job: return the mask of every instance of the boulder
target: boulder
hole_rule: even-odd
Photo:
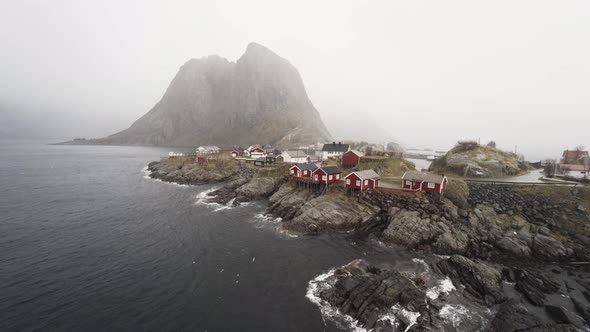
[[[475,261],[459,255],[454,255],[449,258],[439,261],[436,265],[440,272],[450,277],[455,284],[461,284],[465,286],[467,292],[477,299],[489,305],[500,303],[506,299],[503,291],[501,273],[496,269],[481,262]]]
[[[382,240],[387,243],[402,246],[408,248],[415,248],[421,245],[431,244],[438,235],[442,234],[444,230],[440,227],[438,223],[433,222],[428,218],[421,218],[419,211],[412,211],[402,210],[393,216],[389,224],[382,234]]]
[[[339,191],[322,195],[314,198],[306,202],[296,213],[293,219],[285,223],[285,227],[291,230],[303,233],[318,233],[331,231],[342,232],[354,230],[364,226],[374,220],[380,209],[367,203],[347,195],[343,192]]]
[[[540,234],[534,235],[533,241],[532,248],[535,254],[542,257],[553,259],[557,259],[565,257],[567,255],[567,251],[565,247],[560,240],[556,239],[552,237]]]

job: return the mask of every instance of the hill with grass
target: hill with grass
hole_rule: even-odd
[[[526,172],[528,166],[523,162],[519,161],[515,154],[507,152],[488,146],[482,146],[476,143],[463,143],[456,146],[440,158],[431,163],[429,170],[441,174],[452,174],[464,177],[501,177],[514,176]]]

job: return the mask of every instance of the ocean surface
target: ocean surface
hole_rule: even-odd
[[[53,146],[42,142],[0,141],[0,316],[0,331],[63,330],[84,331],[127,330],[164,331],[337,331],[349,329],[322,317],[320,310],[306,295],[309,281],[331,269],[357,258],[388,262],[409,261],[418,255],[414,253],[381,248],[345,235],[329,235],[309,237],[292,237],[280,231],[280,222],[259,215],[264,211],[265,201],[231,209],[202,203],[203,192],[212,188],[205,186],[181,186],[148,179],[145,170],[147,163],[167,154],[168,149],[140,147],[86,146]]]
[[[234,208],[204,203],[204,198],[212,186],[182,186],[151,179],[146,174],[146,164],[168,154],[168,149],[141,147],[87,146],[53,146],[42,142],[0,141],[0,318],[0,331],[102,331],[125,330],[158,331],[348,331],[354,327],[316,303],[310,284],[332,269],[358,258],[405,267],[425,265],[419,253],[385,248],[350,235],[294,236],[282,232],[279,221],[263,216],[265,201]],[[473,308],[471,314],[458,303],[449,313],[449,330],[477,330],[483,322],[482,313]],[[460,318],[472,325],[464,326],[456,325]],[[451,281],[440,280],[441,286]]]

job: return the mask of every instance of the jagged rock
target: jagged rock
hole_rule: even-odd
[[[554,238],[545,235],[537,234],[533,239],[533,250],[537,255],[554,259],[562,258],[567,256],[567,251],[562,242]]]
[[[268,197],[276,191],[284,180],[282,177],[253,177],[250,181],[236,189],[237,196],[251,199],[254,198]]]
[[[540,272],[528,271],[521,269],[514,269],[514,279],[516,282],[515,288],[520,292],[533,304],[537,306],[541,306],[545,304],[546,294],[551,294],[557,292],[560,288],[560,282],[550,276]]]
[[[340,232],[353,230],[363,226],[372,221],[380,210],[378,207],[373,206],[349,196],[345,193],[340,191],[319,196],[305,203],[297,212],[293,219],[285,223],[284,226],[291,230],[304,233],[314,233],[330,231],[335,231]]]
[[[403,210],[394,215],[387,228],[383,231],[382,238],[384,242],[402,246],[409,248],[415,248],[424,244],[430,244],[438,235],[442,234],[444,230],[440,227],[438,223],[434,223],[428,218],[421,218],[419,212]]]
[[[497,313],[491,322],[489,328],[488,332],[518,332],[522,331],[533,332],[575,332],[579,330],[575,325],[569,324],[565,324],[545,323],[528,310],[525,306],[515,300],[509,300],[499,305]]]
[[[579,327],[581,327],[585,325],[575,314],[570,312],[565,308],[551,305],[545,306],[545,311],[552,320],[559,324],[570,324]]]
[[[308,190],[301,190],[292,184],[288,183],[281,186],[278,191],[273,194],[269,199],[270,204],[267,210],[267,212],[286,221],[292,219],[302,206],[314,196],[312,192]],[[314,232],[318,231],[314,228]]]
[[[514,237],[504,237],[496,243],[498,247],[505,251],[509,254],[512,254],[521,257],[530,257],[532,252],[528,245],[524,240]]]
[[[331,278],[333,284],[331,288],[321,291],[320,298],[335,307],[341,312],[354,318],[363,327],[377,332],[394,331],[404,331],[411,323],[401,311],[405,310],[420,313],[420,317],[412,327],[412,331],[433,330],[440,330],[440,319],[436,318],[436,308],[429,304],[429,300],[426,296],[425,288],[410,277],[414,274],[387,269],[380,269],[362,260],[356,260],[336,270]],[[385,314],[394,316],[397,325],[392,325],[386,320],[378,320]]]
[[[489,305],[500,303],[505,300],[505,296],[503,292],[501,273],[496,269],[483,263],[471,260],[462,256],[454,255],[447,259],[442,260],[435,265],[443,274],[448,275],[455,284],[462,284],[466,287],[466,291],[473,296]]]

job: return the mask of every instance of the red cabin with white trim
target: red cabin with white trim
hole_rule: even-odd
[[[307,163],[305,164],[299,164],[292,166],[289,170],[289,175],[290,177],[299,178],[311,178],[313,174],[314,171],[318,168],[316,164],[311,163]]]
[[[317,169],[313,173],[313,178],[314,182],[325,184],[330,184],[338,182],[341,180],[341,171],[338,167],[334,166],[327,166],[325,167],[321,167]]]
[[[374,170],[370,169],[371,170],[366,170],[354,172],[351,173],[345,177],[346,188],[349,189],[359,190],[374,189],[378,187],[379,183],[379,176]]]
[[[417,172],[406,172],[402,177],[402,187],[404,191],[420,191],[438,193],[443,193],[446,189],[448,182],[447,176],[427,173]]]
[[[342,160],[341,164],[344,166],[356,166],[361,163],[361,159],[364,155],[364,154],[356,150],[350,150],[342,155]]]

